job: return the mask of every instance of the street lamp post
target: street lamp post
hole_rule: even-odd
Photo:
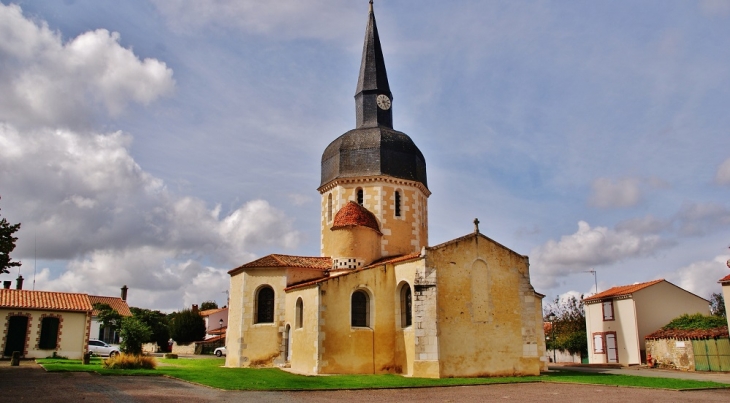
[[[553,358],[553,363],[556,363],[555,339],[554,335],[555,331],[554,322],[556,318],[555,314],[554,313],[550,313],[548,317],[549,320],[551,325],[551,338],[552,342]]]
[[[220,319],[219,322],[219,344],[223,343],[222,342],[222,327],[224,322],[223,319]],[[220,345],[219,346],[220,348]]]

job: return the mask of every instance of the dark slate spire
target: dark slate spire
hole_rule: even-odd
[[[420,182],[427,189],[426,162],[421,152],[409,136],[392,128],[391,95],[371,0],[369,19],[366,32],[361,66],[355,98],[357,121],[356,128],[342,135],[329,144],[322,155],[321,166],[321,189],[333,181],[342,178],[377,176],[386,176]]]
[[[365,35],[361,64],[355,98],[356,102],[356,127],[367,127],[384,126],[392,129],[392,110],[391,106],[392,98],[388,82],[386,70],[371,0],[370,2],[369,17]]]

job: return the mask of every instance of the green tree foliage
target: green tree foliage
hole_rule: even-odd
[[[12,235],[19,230],[21,225],[20,223],[11,225],[4,217],[0,221],[0,274],[5,273],[9,273],[9,268],[21,266],[21,262],[13,262],[10,257],[10,253],[15,249],[17,238]]]
[[[152,331],[144,322],[133,316],[131,317],[127,317],[122,321],[120,334],[122,341],[120,346],[122,351],[127,354],[138,355],[142,355],[142,345],[148,341],[152,335]]]
[[[206,333],[205,322],[202,316],[197,312],[187,309],[172,314],[170,320],[170,335],[178,344],[183,345],[189,344],[196,341],[203,340]]]
[[[662,328],[665,330],[687,330],[708,329],[712,329],[720,327],[727,326],[727,320],[723,317],[712,315],[703,315],[698,313],[692,315],[684,314],[674,319]]]
[[[555,319],[552,322],[552,329],[545,336],[550,338],[547,341],[547,349],[552,350],[567,351],[572,354],[579,354],[582,356],[587,356],[587,343],[585,315],[582,297],[579,299],[573,296],[562,300],[558,297],[545,308],[544,319],[547,323],[550,321],[549,317],[551,313],[555,315]]]
[[[170,336],[169,327],[169,323],[167,315],[157,310],[153,310],[131,307],[130,306],[133,316],[149,327],[151,331],[151,337],[144,342],[155,342],[164,352],[167,349]]]
[[[213,309],[217,309],[218,307],[217,303],[214,301],[203,301],[200,306],[200,310],[203,311]]]
[[[727,316],[724,299],[723,294],[719,293],[712,293],[710,300],[710,310],[712,315],[721,317],[726,318]]]
[[[99,312],[97,316],[98,319],[101,324],[102,328],[108,328],[113,331],[117,330],[121,326],[123,317],[115,310],[108,304],[98,303],[93,304],[93,308]]]

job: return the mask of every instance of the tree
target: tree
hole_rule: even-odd
[[[142,345],[148,341],[152,335],[152,331],[144,322],[133,316],[124,318],[121,325],[121,335],[122,341],[120,346],[122,351],[127,354],[138,355],[142,355]]]
[[[712,329],[727,326],[727,319],[713,315],[703,315],[700,313],[690,315],[687,313],[675,318],[662,328],[665,330],[685,330],[708,329]]]
[[[12,225],[4,218],[0,222],[0,274],[9,273],[9,268],[21,266],[21,262],[13,262],[10,257],[10,253],[14,250],[16,246],[15,244],[18,238],[12,235],[19,230],[21,226],[20,223]]]
[[[719,293],[712,293],[710,300],[710,310],[712,315],[721,317],[726,318],[727,316],[723,294]]]
[[[217,303],[214,301],[203,301],[200,306],[200,310],[203,311],[213,309],[217,309],[218,307]]]
[[[106,329],[110,329],[110,332],[114,332],[121,326],[123,317],[115,310],[111,306],[107,304],[101,303],[94,303],[93,306],[94,310],[98,311],[97,317],[100,323],[102,328]]]
[[[545,321],[550,321],[548,318],[552,312],[555,316],[550,333],[546,335],[549,339],[546,345],[549,350],[567,351],[572,354],[580,354],[582,357],[587,356],[587,337],[584,307],[581,294],[580,300],[574,296],[562,300],[558,297],[546,307],[545,316]]]
[[[206,333],[205,322],[202,316],[197,311],[194,312],[188,308],[177,313],[172,314],[170,320],[170,336],[179,344],[184,345],[189,344],[195,341],[203,340]]]
[[[167,315],[157,310],[153,310],[131,307],[130,306],[133,316],[149,327],[151,331],[151,336],[144,342],[154,342],[164,351],[166,351],[168,347],[168,341],[170,337],[169,328],[169,323]]]

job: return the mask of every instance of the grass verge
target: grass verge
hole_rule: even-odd
[[[539,382],[558,382],[656,388],[680,390],[704,388],[723,388],[729,385],[712,382],[663,378],[656,378],[622,375],[597,374],[566,371],[553,372],[539,376],[486,378],[450,378],[440,379],[408,378],[397,375],[354,375],[308,376],[297,375],[273,368],[257,369],[220,367],[224,362],[219,359],[158,359],[158,367],[154,370],[119,370],[102,368],[102,359],[94,358],[89,365],[82,365],[80,360],[65,360],[41,359],[37,360],[48,372],[94,372],[104,375],[139,375],[156,376],[165,375],[187,381],[225,390],[316,390],[427,387],[469,385]]]

